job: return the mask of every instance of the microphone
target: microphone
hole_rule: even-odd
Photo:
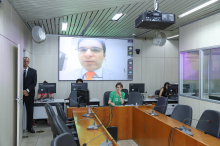
[[[158,116],[158,114],[154,112],[154,110],[153,108],[151,113],[148,113],[153,116]],[[162,107],[167,106],[169,105],[162,105],[160,106],[154,106],[154,108],[157,107]]]
[[[179,129],[183,132],[191,136],[193,136],[193,133],[189,131],[191,131],[191,129],[187,128],[186,125],[185,121],[187,120],[191,120],[200,121],[211,123],[211,121],[209,120],[203,120],[191,119],[187,118],[185,119],[184,119],[183,123],[183,127],[182,125]],[[205,133],[206,133],[206,132],[199,129],[197,130],[199,130]],[[197,128],[196,127],[196,129],[197,129]]]
[[[87,109],[87,114],[84,114],[83,117],[88,117],[92,116],[92,114],[96,114],[94,113],[91,114],[91,108],[89,105]],[[84,107],[86,106],[82,105],[79,103],[69,98],[70,100],[79,105],[83,107]],[[79,98],[83,97],[81,96],[77,97]]]
[[[87,146],[87,144],[99,137],[104,134],[106,134],[106,140],[99,146],[111,146],[112,144],[112,142],[110,141],[108,141],[107,133],[105,132],[103,133],[89,141],[89,142],[83,144],[83,146]]]

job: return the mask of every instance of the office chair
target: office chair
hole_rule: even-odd
[[[143,105],[143,100],[140,92],[131,92],[129,93],[128,104],[131,104],[136,105],[136,103],[139,105]]]
[[[125,99],[128,99],[129,95],[128,90],[126,89],[122,89],[122,92],[126,93],[125,94]]]
[[[72,135],[76,141],[78,141],[78,137],[75,135],[78,134],[74,131],[71,131],[63,121],[60,117],[59,115],[55,115],[53,118],[54,123],[56,123],[55,126],[59,134],[59,135],[64,133],[68,133]]]
[[[67,117],[62,107],[58,102],[56,105],[57,112],[58,114],[62,119],[65,123],[69,123],[75,119],[73,118],[67,118]]]
[[[103,100],[103,106],[109,106],[109,104],[108,104],[110,93],[113,91],[107,91],[104,93]]]
[[[55,138],[58,134],[59,136],[59,131],[58,133],[57,129],[54,124],[53,118],[55,115],[55,114],[50,104],[46,103],[48,104],[45,104],[44,106],[46,110],[46,112],[48,116],[51,128],[51,130],[53,133],[53,138]]]
[[[160,89],[155,91],[155,95],[159,95],[160,91]]]
[[[220,138],[220,112],[212,110],[207,110],[205,111],[204,111],[202,115],[199,120],[200,120],[197,124],[196,128],[203,131],[208,134],[217,138]],[[201,121],[204,120],[209,120],[209,122],[207,121]]]
[[[71,135],[72,134],[66,133],[64,133],[60,135],[55,138],[51,141],[51,146],[77,146],[77,145],[74,139]]]
[[[163,114],[167,113],[166,112],[168,101],[169,100],[165,97],[162,97],[158,98],[158,100],[154,108],[154,110],[159,112]]]
[[[174,109],[170,117],[178,121],[183,122],[188,125],[191,126],[191,121],[193,120],[185,120],[186,118],[191,119],[192,119],[192,108],[190,106],[186,105],[177,105]]]

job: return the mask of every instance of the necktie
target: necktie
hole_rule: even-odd
[[[26,76],[26,70],[24,70],[23,76],[23,80]]]
[[[86,76],[86,80],[92,80],[92,78],[95,74],[95,72],[86,72],[87,78]]]

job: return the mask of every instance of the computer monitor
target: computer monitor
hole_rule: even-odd
[[[129,93],[132,92],[136,92],[145,93],[145,84],[143,83],[130,83],[129,86]]]
[[[178,93],[178,84],[170,84],[168,87],[169,93],[173,95],[177,95]]]
[[[82,90],[87,90],[88,88],[88,84],[86,83],[71,83],[71,91]]]
[[[38,93],[56,93],[56,83],[39,83],[39,88]]]

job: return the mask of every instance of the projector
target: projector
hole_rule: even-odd
[[[175,23],[175,15],[171,13],[162,13],[158,11],[146,11],[138,17],[135,21],[135,28],[150,29],[158,29],[163,30],[171,25]]]

